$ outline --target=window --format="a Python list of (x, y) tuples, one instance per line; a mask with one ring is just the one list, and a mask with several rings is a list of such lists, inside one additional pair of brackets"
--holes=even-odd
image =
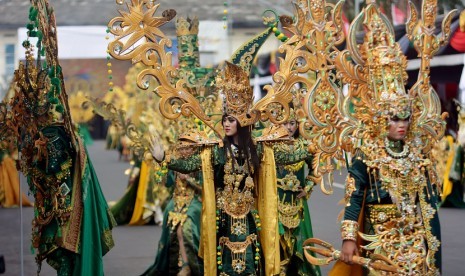
[(9, 79), (13, 76), (15, 68), (15, 45), (13, 44), (6, 44), (5, 47), (5, 75), (7, 80), (11, 80)]

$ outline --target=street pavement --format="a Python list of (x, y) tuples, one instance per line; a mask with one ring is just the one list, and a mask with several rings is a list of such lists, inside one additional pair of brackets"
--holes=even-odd
[[(104, 270), (106, 275), (126, 276), (139, 275), (149, 266), (153, 263), (159, 238), (161, 234), (161, 227), (153, 225), (146, 226), (118, 226), (113, 231), (115, 246), (104, 258)], [(31, 222), (33, 215), (33, 208), (24, 208), (0, 209), (0, 254), (5, 255), (6, 267), (6, 275), (36, 275), (37, 268), (30, 245)], [(344, 183), (345, 173), (336, 171), (334, 178), (335, 185), (333, 195), (328, 196), (323, 194), (318, 186), (316, 187), (309, 201), (312, 222), (315, 237), (332, 243), (336, 248), (340, 248), (339, 229), (337, 217), (342, 208), (338, 203), (343, 196), (342, 183)], [(443, 276), (456, 276), (465, 275), (463, 268), (465, 244), (465, 210), (443, 208), (439, 210), (441, 222), (443, 253)], [(127, 184), (127, 177), (123, 172), (131, 166), (126, 162), (118, 161), (118, 153), (114, 151), (105, 151), (104, 146), (104, 141), (95, 141), (93, 145), (88, 146), (90, 156), (98, 175), (103, 192), (108, 201), (117, 201), (123, 194)], [(56, 275), (53, 269), (44, 262), (40, 275)], [(21, 185), (23, 189), (27, 189), (27, 185), (22, 177)], [(330, 267), (322, 267), (323, 275), (326, 275)], [(22, 258), (20, 252), (24, 253)]]

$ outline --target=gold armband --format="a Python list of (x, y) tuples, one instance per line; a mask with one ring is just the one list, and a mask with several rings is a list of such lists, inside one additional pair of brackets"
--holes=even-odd
[(341, 223), (341, 236), (343, 240), (351, 240), (356, 241), (359, 227), (358, 222), (350, 220), (343, 220)]

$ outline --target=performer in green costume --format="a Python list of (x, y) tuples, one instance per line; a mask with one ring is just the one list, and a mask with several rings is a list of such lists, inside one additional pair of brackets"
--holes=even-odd
[[(321, 275), (319, 267), (312, 265), (305, 260), (303, 250), (303, 242), (307, 239), (313, 237), (312, 225), (308, 206), (307, 202), (313, 189), (314, 183), (306, 174), (312, 167), (312, 160), (310, 155), (309, 158), (293, 164), (277, 166), (278, 207), (281, 256), (281, 275)], [(307, 141), (299, 136), (299, 124), (295, 117), (294, 110), (291, 109), (288, 121), (284, 125), (292, 138), (290, 144), (281, 144), (287, 149), (286, 151), (294, 152), (294, 147), (308, 147)]]
[(27, 178), (31, 193), (34, 195), (34, 218), (32, 224), (32, 247), (37, 251), (36, 258), (40, 270), (43, 259), (55, 269), (58, 275), (103, 275), (103, 267), (102, 258), (113, 246), (111, 230), (115, 223), (110, 213), (91, 162), (85, 147), (71, 119), (61, 68), (58, 62), (56, 28), (54, 12), (47, 0), (31, 0), (28, 29), (28, 39), (22, 43), (26, 50), (26, 59), (15, 72), (15, 93), (9, 104), (12, 112), (5, 115), (6, 121), (1, 124), (9, 130), (6, 134), (17, 138), (20, 155), (20, 169)]

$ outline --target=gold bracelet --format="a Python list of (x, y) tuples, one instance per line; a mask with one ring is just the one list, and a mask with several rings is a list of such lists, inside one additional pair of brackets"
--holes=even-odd
[(351, 240), (356, 241), (357, 239), (357, 235), (359, 227), (358, 222), (350, 220), (343, 220), (341, 223), (341, 234), (342, 240)]

